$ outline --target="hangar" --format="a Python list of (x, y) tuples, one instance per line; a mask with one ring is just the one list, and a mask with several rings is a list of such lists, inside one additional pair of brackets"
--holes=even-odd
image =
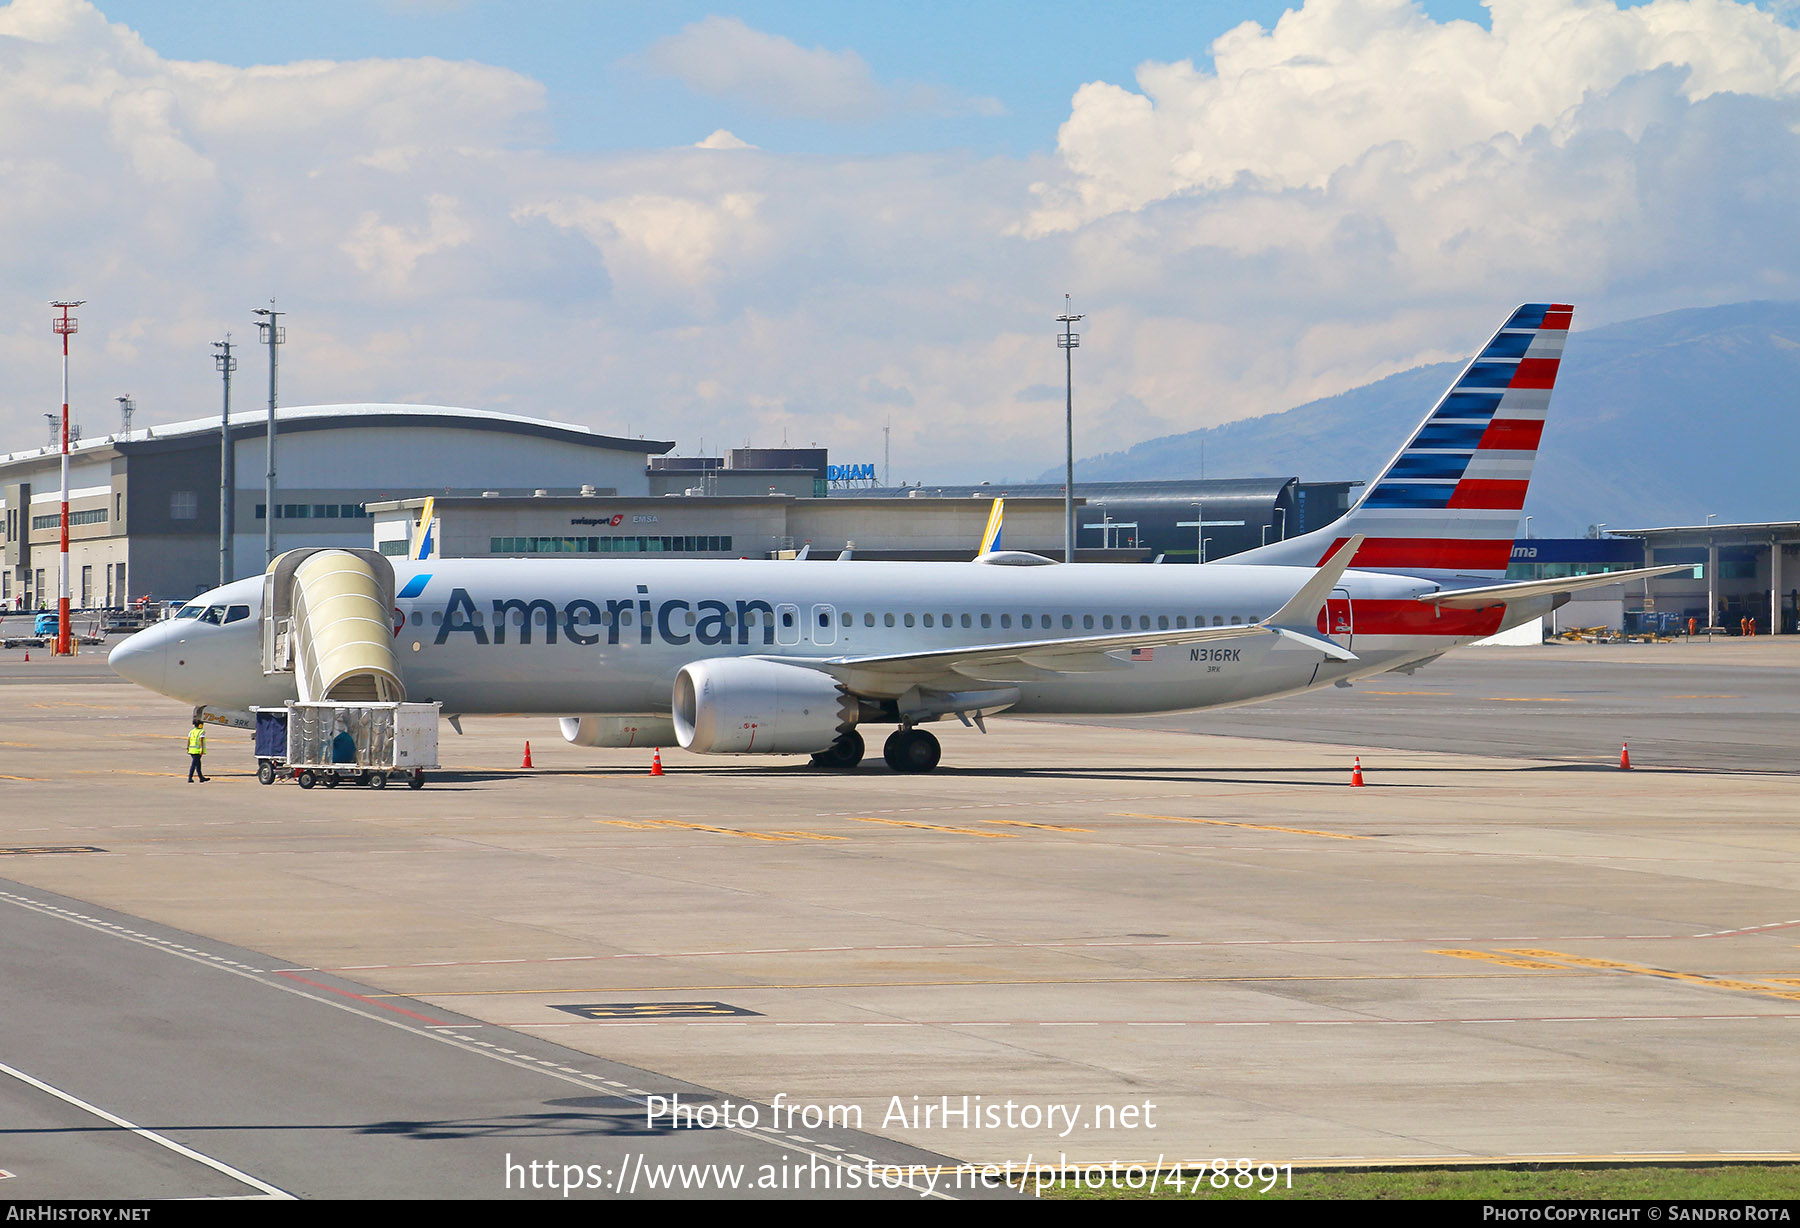
[[(276, 424), (276, 550), (305, 545), (367, 546), (371, 536), (366, 504), (418, 494), (528, 494), (547, 486), (629, 496), (648, 495), (648, 459), (671, 450), (673, 442), (610, 436), (568, 423), (453, 407), (392, 404), (342, 404), (278, 409)], [(82, 608), (123, 606), (145, 595), (161, 600), (185, 598), (221, 582), (222, 434), (219, 418), (203, 418), (84, 439), (70, 446), (70, 578), (73, 604)], [(0, 609), (29, 609), (55, 603), (60, 522), (60, 450), (45, 447), (0, 455), (0, 525), (4, 554), (0, 575)], [(264, 567), (266, 413), (247, 412), (230, 423), (231, 470), (235, 473), (231, 533), (232, 579), (260, 572)]]

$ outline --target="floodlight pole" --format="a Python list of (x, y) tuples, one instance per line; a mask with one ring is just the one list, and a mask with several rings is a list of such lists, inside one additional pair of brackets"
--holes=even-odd
[(265, 566), (273, 562), (276, 554), (276, 460), (277, 346), (285, 342), (285, 328), (279, 326), (279, 316), (286, 314), (271, 309), (254, 309), (253, 314), (265, 318), (258, 321), (259, 341), (267, 345), (269, 354), (269, 391), (266, 448), (267, 452), (267, 469), (265, 477)]
[(233, 558), (235, 473), (234, 454), (229, 432), (231, 377), (239, 364), (232, 353), (233, 345), (228, 332), (223, 341), (213, 343), (215, 366), (222, 373), (223, 395), (221, 430), (220, 480), (219, 584), (223, 586), (235, 579)]
[(1057, 339), (1058, 346), (1065, 351), (1066, 385), (1066, 469), (1064, 517), (1065, 521), (1065, 563), (1072, 563), (1075, 558), (1075, 522), (1073, 504), (1073, 442), (1072, 419), (1072, 351), (1079, 346), (1079, 334), (1072, 332), (1072, 325), (1085, 317), (1081, 314), (1073, 314), (1069, 298), (1065, 294), (1065, 313), (1056, 318), (1065, 327)]
[(60, 316), (53, 321), (53, 331), (61, 337), (62, 349), (61, 382), (62, 386), (61, 435), (60, 565), (59, 569), (58, 626), (54, 655), (71, 655), (71, 619), (69, 549), (69, 445), (70, 439), (68, 382), (69, 336), (78, 331), (78, 322), (69, 312), (86, 301), (57, 301), (51, 305), (60, 311)]

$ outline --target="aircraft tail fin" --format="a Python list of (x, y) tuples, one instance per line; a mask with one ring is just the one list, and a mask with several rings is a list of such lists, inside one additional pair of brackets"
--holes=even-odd
[(409, 560), (422, 561), (438, 557), (439, 549), (437, 525), (434, 518), (435, 498), (427, 498), (421, 510), (420, 516), (408, 554)]
[(1507, 569), (1573, 310), (1568, 304), (1530, 304), (1519, 307), (1471, 362), (1347, 514), (1323, 529), (1234, 556), (1228, 562), (1317, 567), (1352, 535), (1367, 538), (1356, 559), (1360, 568), (1441, 577), (1501, 578)]
[(993, 499), (990, 514), (976, 555), (983, 555), (1000, 549), (1004, 514), (1004, 496)]

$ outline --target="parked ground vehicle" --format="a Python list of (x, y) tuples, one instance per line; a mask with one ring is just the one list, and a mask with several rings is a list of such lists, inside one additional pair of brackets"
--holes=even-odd
[(425, 770), (437, 768), (437, 728), (441, 705), (418, 703), (307, 703), (290, 701), (282, 707), (252, 708), (259, 782), (268, 785), (289, 772), (304, 790), (322, 784), (329, 788), (347, 781), (384, 789), (390, 780), (403, 779), (410, 789), (423, 787)]
[[(0, 613), (0, 647), (52, 648), (57, 638), (59, 626), (58, 612), (52, 611)], [(98, 611), (71, 611), (71, 639), (81, 645), (100, 645), (106, 640), (102, 613)]]

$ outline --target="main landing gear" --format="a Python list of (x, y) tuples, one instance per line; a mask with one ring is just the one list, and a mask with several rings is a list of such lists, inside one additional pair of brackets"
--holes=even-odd
[(827, 749), (812, 756), (812, 762), (817, 767), (836, 770), (849, 770), (855, 768), (865, 755), (865, 743), (860, 734), (853, 729), (840, 735)]
[[(884, 748), (884, 759), (892, 771), (909, 774), (930, 772), (938, 766), (941, 758), (941, 747), (935, 736), (925, 730), (914, 728), (901, 728), (887, 738)], [(865, 742), (858, 732), (851, 730), (840, 735), (827, 749), (812, 755), (813, 766), (829, 770), (851, 770), (860, 763), (865, 753)]]
[(932, 771), (938, 766), (941, 756), (941, 747), (935, 736), (925, 730), (914, 728), (902, 728), (890, 735), (884, 746), (884, 758), (891, 769), (900, 773), (923, 773)]

